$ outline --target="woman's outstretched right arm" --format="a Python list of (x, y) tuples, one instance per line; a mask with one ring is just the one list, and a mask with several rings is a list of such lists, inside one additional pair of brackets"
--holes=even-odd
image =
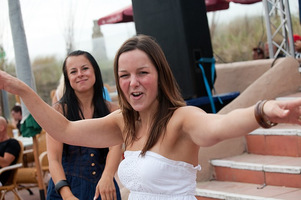
[(29, 111), (41, 127), (54, 138), (59, 141), (65, 143), (76, 145), (92, 147), (107, 147), (123, 143), (121, 131), (123, 126), (122, 114), (118, 110), (111, 114), (103, 118), (84, 120), (73, 122), (68, 121), (66, 118), (56, 111), (41, 99), (30, 87), (20, 80), (0, 70), (0, 89), (6, 90), (8, 92), (20, 96)]

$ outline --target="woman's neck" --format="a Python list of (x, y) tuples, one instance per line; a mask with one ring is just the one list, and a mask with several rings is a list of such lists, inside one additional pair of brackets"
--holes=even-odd
[(153, 107), (153, 109), (148, 109), (147, 111), (143, 111), (139, 112), (139, 119), (141, 126), (142, 127), (146, 130), (150, 130), (150, 127), (155, 117), (156, 111), (157, 113), (157, 108)]
[(79, 106), (81, 109), (85, 119), (92, 118), (93, 116), (94, 109), (93, 100), (93, 94), (89, 93), (76, 93), (77, 99), (78, 97)]

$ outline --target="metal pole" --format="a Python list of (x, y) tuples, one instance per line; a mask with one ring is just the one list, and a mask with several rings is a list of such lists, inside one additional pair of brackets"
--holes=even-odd
[(272, 40), (271, 26), (269, 18), (270, 12), (269, 14), (268, 2), (267, 0), (263, 0), (263, 4), (265, 12), (265, 18), (266, 26), (267, 36), (267, 40), (269, 51), (269, 58), (273, 58), (274, 56)]
[[(263, 3), (265, 11), (265, 16), (267, 35), (267, 39), (269, 47), (269, 52), (270, 58), (274, 58), (278, 57), (280, 53), (286, 56), (294, 56), (294, 47), (293, 42), (288, 42), (293, 40), (293, 36), (291, 18), (290, 10), (288, 0), (263, 0)], [(280, 26), (272, 19), (280, 17)], [(274, 41), (277, 35), (281, 37), (281, 41)], [(279, 13), (279, 16), (273, 16), (274, 11), (275, 12)], [(277, 51), (275, 53), (273, 46), (277, 47)]]
[(295, 55), (295, 51), (294, 47), (293, 38), (292, 23), (290, 19), (291, 19), (291, 14), (289, 10), (290, 6), (289, 8), (289, 1), (287, 0), (284, 1), (285, 5), (284, 5), (286, 9), (285, 8), (285, 12), (286, 18), (290, 20), (287, 20), (287, 24), (288, 30), (287, 32), (288, 36), (287, 34), (288, 42), (287, 40), (288, 45), (289, 49), (288, 47), (290, 55), (294, 56)]
[[(9, 16), (10, 22), (15, 54), (16, 63), (16, 67), (17, 77), (28, 85), (34, 90), (36, 91), (36, 88), (33, 73), (31, 69), (31, 66), (28, 51), (27, 44), (23, 22), (20, 4), (19, 0), (8, 0), (9, 10)], [(38, 176), (37, 179), (39, 185), (40, 195), (40, 200), (45, 200), (46, 191), (45, 186), (42, 179), (42, 172), (39, 163), (38, 156), (35, 156), (36, 167)], [(23, 122), (29, 115), (29, 111), (21, 100), (22, 104), (22, 112)], [(34, 149), (37, 148), (34, 144)]]
[[(36, 88), (33, 74), (31, 68), (30, 59), (29, 57), (27, 43), (25, 33), (22, 16), (20, 4), (19, 0), (8, 0), (9, 10), (9, 16), (10, 22), (13, 41), (14, 49), (16, 64), (16, 71), (17, 77), (28, 85), (34, 90), (36, 91)], [(26, 119), (29, 114), (29, 112), (24, 103), (21, 100), (22, 108), (22, 116)]]

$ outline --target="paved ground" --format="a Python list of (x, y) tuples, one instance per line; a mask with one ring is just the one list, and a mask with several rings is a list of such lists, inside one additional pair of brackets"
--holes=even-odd
[[(33, 195), (30, 195), (28, 191), (26, 190), (21, 190), (19, 191), (20, 195), (23, 199), (24, 200), (40, 200), (40, 193), (38, 188), (36, 187), (31, 189), (33, 193)], [(128, 197), (128, 193), (126, 189), (125, 188), (121, 188), (122, 200), (126, 200)], [(14, 194), (12, 192), (8, 192), (5, 197), (5, 200), (14, 200)], [(45, 198), (46, 200), (46, 197)]]
[[(19, 192), (20, 196), (24, 199), (22, 200), (40, 200), (40, 193), (38, 187), (34, 187), (36, 188), (32, 188), (31, 191), (33, 192), (33, 196), (32, 194), (31, 196), (27, 190), (19, 190)], [(15, 198), (14, 199), (14, 194), (12, 192), (8, 192), (5, 197), (5, 200), (14, 200)]]
[[(38, 187), (35, 187), (30, 190), (34, 193), (31, 196), (27, 190), (19, 190), (20, 195), (23, 199), (24, 200), (41, 200), (40, 196), (40, 192)], [(128, 198), (128, 190), (123, 187), (119, 181), (117, 177), (116, 179), (120, 188), (122, 200), (127, 200)], [(14, 194), (12, 192), (8, 192), (5, 197), (5, 200), (14, 200)], [(46, 197), (45, 198), (46, 200)]]

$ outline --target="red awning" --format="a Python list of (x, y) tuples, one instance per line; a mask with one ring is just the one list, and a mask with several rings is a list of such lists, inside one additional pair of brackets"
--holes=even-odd
[(256, 3), (261, 1), (263, 0), (230, 0), (231, 2), (243, 4), (251, 4)]
[(207, 12), (213, 11), (224, 10), (229, 8), (229, 4), (230, 2), (244, 4), (251, 4), (256, 3), (261, 1), (263, 0), (205, 0), (205, 1)]
[(220, 10), (224, 10), (229, 8), (229, 1), (221, 0), (205, 0), (206, 8), (207, 12)]
[(127, 7), (113, 13), (104, 17), (100, 18), (98, 21), (98, 25), (110, 24), (126, 22), (132, 22), (133, 20), (133, 12), (132, 7), (131, 5)]
[[(98, 21), (98, 25), (110, 24), (126, 22), (131, 22), (135, 19), (133, 19), (133, 14), (132, 5), (131, 5), (104, 17), (100, 18)], [(207, 12), (213, 11), (224, 10), (229, 8), (229, 2), (231, 2), (243, 4), (251, 4), (256, 3), (261, 1), (263, 0), (205, 0), (205, 1)]]

